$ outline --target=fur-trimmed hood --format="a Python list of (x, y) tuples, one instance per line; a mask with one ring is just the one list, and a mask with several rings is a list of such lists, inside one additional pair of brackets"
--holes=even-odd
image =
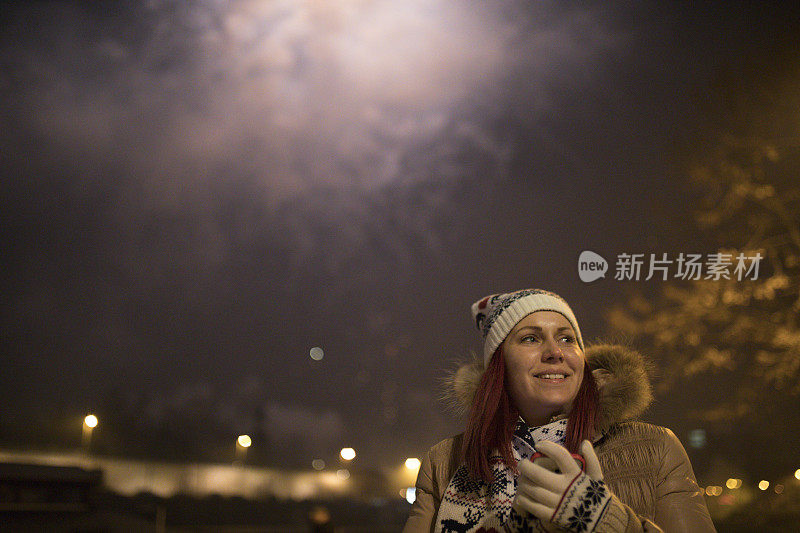
[[(601, 409), (599, 431), (604, 432), (613, 425), (640, 416), (650, 404), (653, 398), (648, 373), (648, 364), (640, 353), (622, 345), (596, 344), (586, 347), (585, 354), (590, 367), (595, 375), (600, 393), (600, 405)], [(450, 376), (446, 379), (446, 397), (459, 412), (467, 412), (472, 404), (476, 390), (484, 371), (483, 361), (477, 359), (461, 366)]]

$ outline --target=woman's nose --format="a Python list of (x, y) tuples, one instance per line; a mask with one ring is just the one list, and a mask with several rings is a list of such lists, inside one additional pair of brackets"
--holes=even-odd
[(560, 348), (557, 343), (554, 339), (550, 339), (545, 342), (544, 347), (544, 352), (542, 356), (542, 361), (558, 361), (563, 360), (563, 354)]

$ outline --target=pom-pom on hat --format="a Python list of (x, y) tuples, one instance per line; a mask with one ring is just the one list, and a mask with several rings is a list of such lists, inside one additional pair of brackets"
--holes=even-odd
[(487, 366), (493, 354), (517, 323), (529, 314), (539, 311), (551, 311), (559, 313), (565, 317), (575, 331), (576, 340), (583, 351), (584, 345), (577, 321), (571, 309), (565, 300), (554, 293), (539, 289), (527, 289), (509, 293), (489, 295), (474, 303), (471, 307), (474, 322), (484, 338), (484, 367)]

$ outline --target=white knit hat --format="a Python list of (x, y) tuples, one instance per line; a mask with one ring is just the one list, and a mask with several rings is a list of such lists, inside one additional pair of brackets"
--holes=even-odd
[(526, 289), (510, 293), (489, 295), (474, 303), (471, 307), (472, 313), (476, 326), (481, 332), (484, 339), (484, 366), (487, 367), (493, 354), (513, 328), (526, 316), (536, 311), (551, 311), (559, 313), (565, 317), (575, 331), (577, 342), (583, 351), (584, 346), (576, 318), (566, 301), (557, 294), (539, 289)]

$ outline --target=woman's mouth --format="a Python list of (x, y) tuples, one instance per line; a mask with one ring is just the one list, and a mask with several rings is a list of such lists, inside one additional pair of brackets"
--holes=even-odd
[(559, 383), (564, 381), (568, 376), (563, 373), (555, 373), (550, 372), (546, 373), (537, 374), (533, 377), (551, 383)]

